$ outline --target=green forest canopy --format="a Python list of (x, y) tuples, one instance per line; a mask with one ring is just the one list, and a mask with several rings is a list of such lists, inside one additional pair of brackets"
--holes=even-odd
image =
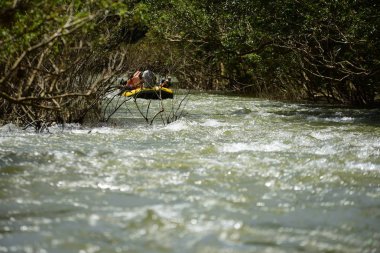
[(90, 111), (96, 115), (101, 109), (102, 97), (115, 87), (115, 77), (138, 68), (149, 68), (158, 73), (175, 75), (180, 81), (180, 86), (194, 89), (232, 91), (270, 98), (299, 100), (304, 99), (314, 100), (323, 97), (329, 102), (365, 106), (372, 106), (379, 91), (380, 69), (379, 3), (373, 0), (365, 1), (346, 0), (342, 1), (296, 1), (292, 0), (270, 1), (240, 0), (127, 0), (123, 1), (105, 0), (100, 1), (58, 0), (7, 0), (0, 3), (0, 115), (2, 122), (17, 121), (22, 124), (44, 122), (81, 122)]

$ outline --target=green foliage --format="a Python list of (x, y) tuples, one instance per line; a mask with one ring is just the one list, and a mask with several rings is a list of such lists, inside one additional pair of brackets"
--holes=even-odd
[[(79, 20), (90, 15), (96, 15), (100, 18), (115, 15), (122, 17), (127, 14), (128, 10), (126, 4), (121, 1), (101, 0), (103, 1), (56, 0), (52, 1), (44, 0), (34, 0), (30, 1), (19, 1), (17, 6), (13, 6), (13, 1), (6, 1), (0, 5), (0, 13), (11, 12), (12, 18), (0, 21), (4, 24), (0, 27), (0, 42), (3, 48), (0, 57), (7, 57), (23, 50), (38, 42), (53, 31), (64, 26), (68, 19)], [(88, 32), (96, 28), (95, 23), (89, 23), (81, 27), (83, 32)]]
[[(186, 56), (181, 73), (186, 72), (184, 76), (190, 83), (195, 81), (188, 76), (194, 76), (200, 73), (205, 77), (196, 79), (205, 88), (234, 88), (247, 90), (247, 86), (253, 88), (254, 93), (266, 91), (270, 94), (278, 94), (282, 97), (293, 97), (298, 92), (301, 98), (306, 95), (311, 98), (321, 93), (332, 100), (357, 104), (371, 104), (379, 89), (379, 63), (378, 58), (380, 47), (378, 4), (374, 1), (333, 1), (321, 0), (308, 2), (291, 0), (263, 1), (242, 0), (236, 1), (223, 0), (219, 1), (178, 0), (162, 1), (145, 1), (152, 13), (149, 25), (152, 34), (157, 37), (165, 38), (174, 47), (182, 47), (180, 58)], [(213, 75), (210, 80), (210, 71)]]

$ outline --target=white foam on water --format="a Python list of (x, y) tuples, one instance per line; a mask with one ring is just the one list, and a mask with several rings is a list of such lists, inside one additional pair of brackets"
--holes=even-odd
[(97, 184), (97, 188), (104, 190), (116, 191), (125, 192), (131, 192), (133, 188), (128, 185), (116, 185), (109, 182), (100, 182)]
[(218, 127), (225, 126), (228, 124), (220, 122), (214, 119), (207, 119), (206, 121), (200, 124), (201, 126), (210, 127), (216, 127), (214, 128)]
[(94, 128), (87, 132), (93, 134), (97, 133), (104, 134), (111, 134), (120, 133), (123, 131), (120, 129), (108, 127), (102, 127), (98, 128)]
[(320, 132), (313, 132), (309, 134), (311, 135), (310, 136), (316, 139), (326, 141), (324, 140), (329, 140), (334, 138), (335, 137), (333, 133), (327, 132), (328, 133)]
[(274, 142), (268, 144), (252, 143), (231, 143), (223, 145), (220, 149), (221, 152), (232, 153), (245, 151), (249, 151), (270, 152), (276, 152), (285, 151), (291, 148), (289, 147), (291, 146), (282, 143), (278, 141), (274, 141)]
[(183, 120), (180, 120), (176, 121), (167, 125), (163, 128), (164, 130), (178, 132), (176, 131), (188, 130), (190, 128), (191, 124), (188, 122)]
[(337, 122), (349, 123), (353, 123), (355, 119), (351, 117), (333, 117), (335, 118), (330, 118), (326, 119), (326, 121)]
[(319, 155), (333, 155), (338, 153), (339, 152), (335, 146), (327, 145), (322, 147), (312, 149), (311, 152), (312, 153)]
[(21, 129), (14, 124), (10, 123), (2, 126), (0, 126), (0, 133), (2, 133), (17, 132), (21, 130)]
[(321, 121), (326, 122), (346, 123), (354, 123), (355, 119), (356, 118), (348, 117), (322, 117), (310, 116), (306, 118), (307, 120), (315, 122)]
[(376, 164), (371, 162), (356, 162), (351, 161), (351, 162), (345, 162), (346, 168), (351, 169), (358, 169), (362, 171), (380, 171), (380, 164)]
[(82, 129), (73, 129), (75, 130), (70, 130), (70, 133), (77, 134), (87, 134), (91, 132), (91, 130), (87, 129), (86, 130)]

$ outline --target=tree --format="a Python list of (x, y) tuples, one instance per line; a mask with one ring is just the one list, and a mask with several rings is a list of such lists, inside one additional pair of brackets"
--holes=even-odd
[(379, 53), (379, 27), (378, 4), (373, 1), (324, 1), (304, 2), (287, 0), (269, 1), (228, 1), (173, 0), (169, 1), (147, 1), (153, 13), (150, 28), (155, 31), (157, 37), (166, 39), (178, 53), (182, 61), (177, 74), (182, 80), (199, 88), (237, 89), (243, 91), (267, 95), (274, 94), (278, 97), (300, 99), (308, 97), (312, 99), (321, 95), (333, 101), (358, 105), (371, 105), (379, 89), (379, 62), (376, 57)]
[[(65, 0), (47, 1), (28, 1), (5, 1), (0, 4), (0, 12), (8, 15), (7, 19), (1, 19), (0, 38), (0, 45), (3, 49), (0, 53), (0, 112), (4, 121), (16, 121), (23, 125), (32, 125), (38, 129), (53, 122), (82, 122), (91, 110), (97, 114), (101, 105), (102, 97), (112, 88), (114, 77), (128, 68), (128, 47), (118, 51), (120, 44), (131, 42), (132, 35), (127, 32), (128, 25), (133, 22), (138, 23), (135, 16), (131, 16), (127, 4), (117, 1), (69, 1)], [(135, 37), (133, 42), (138, 41)]]
[(345, 103), (350, 103), (356, 105), (371, 105), (374, 101), (375, 93), (379, 88), (379, 62), (376, 58), (380, 51), (379, 42), (379, 27), (378, 4), (373, 1), (341, 1), (337, 2), (325, 1), (319, 1), (311, 3), (300, 3), (296, 1), (283, 1), (282, 5), (273, 7), (278, 8), (279, 20), (285, 20), (289, 22), (283, 22), (278, 37), (278, 41), (275, 46), (291, 50), (296, 56), (299, 63), (299, 69), (303, 74), (304, 84), (312, 95), (322, 94), (329, 99)]

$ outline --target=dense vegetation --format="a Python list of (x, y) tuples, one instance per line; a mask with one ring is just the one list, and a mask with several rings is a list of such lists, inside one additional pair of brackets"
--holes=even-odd
[(164, 39), (176, 44), (183, 60), (178, 69), (188, 81), (197, 87), (223, 89), (235, 89), (259, 95), (298, 99), (324, 97), (330, 101), (362, 105), (368, 105), (374, 102), (375, 93), (379, 88), (379, 62), (380, 44), (379, 27), (380, 23), (379, 4), (374, 1), (296, 1), (292, 0), (270, 1), (254, 1), (250, 0), (224, 1), (180, 0), (176, 1), (161, 1), (161, 5), (153, 4), (156, 8), (152, 13), (157, 13), (153, 20), (155, 31)]
[(272, 1), (238, 0), (126, 0), (122, 1), (106, 0), (99, 1), (59, 0), (8, 0), (0, 2), (0, 119), (4, 122), (18, 122), (24, 125), (30, 124), (37, 127), (54, 122), (80, 122), (91, 114), (98, 121), (103, 96), (115, 88), (115, 78), (138, 68), (149, 68), (159, 73), (175, 75), (185, 88), (235, 91), (263, 97), (298, 100), (305, 99), (315, 100), (324, 97), (327, 101), (362, 106), (373, 106), (380, 87), (380, 39), (379, 28), (380, 24), (379, 5), (375, 0), (313, 1), (276, 0)]

